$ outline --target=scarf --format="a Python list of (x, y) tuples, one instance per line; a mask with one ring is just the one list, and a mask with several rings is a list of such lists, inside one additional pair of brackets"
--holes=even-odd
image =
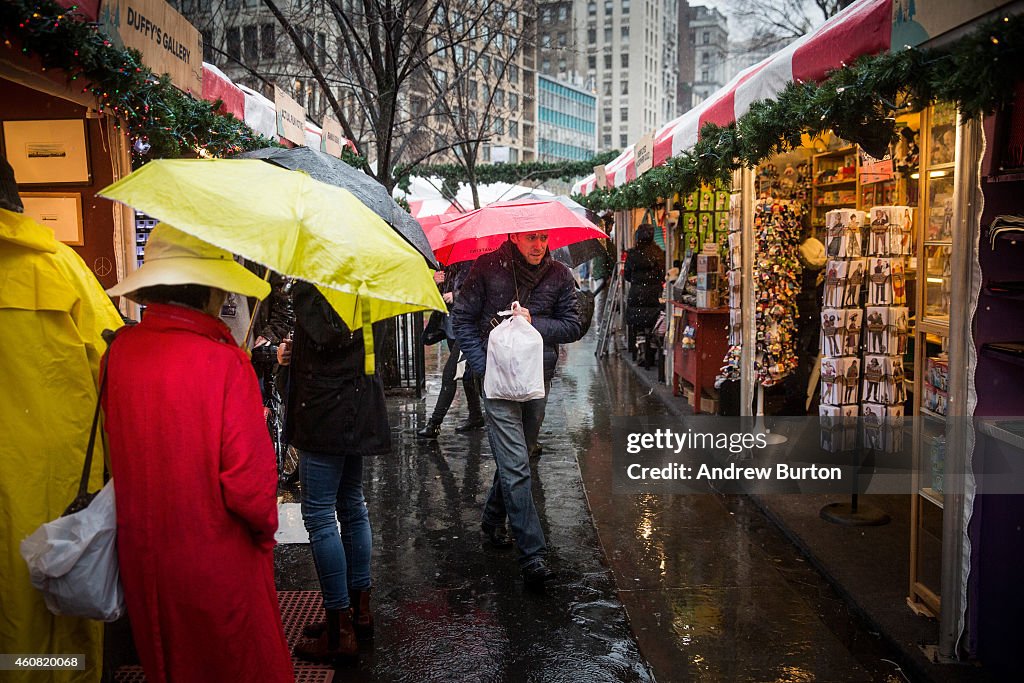
[(550, 250), (546, 252), (539, 265), (532, 265), (527, 262), (516, 245), (508, 240), (504, 245), (512, 267), (512, 272), (516, 288), (516, 298), (525, 308), (535, 286), (541, 282), (551, 267), (552, 261)]

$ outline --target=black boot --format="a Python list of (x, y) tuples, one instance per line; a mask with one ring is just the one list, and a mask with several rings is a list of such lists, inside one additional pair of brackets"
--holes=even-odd
[(548, 566), (543, 558), (537, 560), (522, 568), (522, 573), (525, 587), (531, 590), (538, 591), (543, 591), (546, 582), (557, 578), (557, 573)]
[(484, 428), (486, 423), (484, 417), (481, 415), (471, 416), (466, 421), (455, 428), (456, 433), (465, 433), (478, 430)]
[(481, 529), (485, 536), (485, 544), (496, 549), (505, 549), (513, 546), (513, 541), (507, 533), (506, 528), (502, 525), (495, 526), (485, 523), (481, 523)]
[(434, 440), (438, 438), (440, 431), (440, 423), (431, 420), (421, 429), (417, 430), (416, 435), (420, 438)]

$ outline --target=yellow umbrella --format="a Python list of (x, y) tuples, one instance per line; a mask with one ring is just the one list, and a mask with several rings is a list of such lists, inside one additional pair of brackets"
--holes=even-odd
[(155, 160), (104, 189), (98, 194), (124, 203), (192, 235), (283, 274), (316, 284), (350, 329), (363, 328), (366, 347), (366, 372), (373, 373), (372, 323), (409, 312), (447, 310), (422, 256), (371, 210), (346, 190), (317, 181), (304, 173), (282, 169), (258, 160), (192, 159)]

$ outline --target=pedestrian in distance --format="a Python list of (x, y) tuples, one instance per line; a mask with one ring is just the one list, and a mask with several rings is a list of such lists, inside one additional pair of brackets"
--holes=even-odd
[[(50, 229), (25, 218), (12, 167), (0, 156), (0, 326), (6, 341), (0, 347), (0, 448), (0, 505), (4, 518), (0, 534), (0, 653), (79, 654), (85, 657), (84, 671), (5, 671), (1, 677), (4, 681), (97, 683), (101, 677), (103, 624), (85, 619), (52, 615), (44, 604), (43, 595), (31, 585), (28, 568), (19, 551), (20, 542), (42, 524), (58, 518), (75, 497), (82, 472), (97, 395), (100, 359), (106, 346), (100, 333), (122, 326), (120, 316), (85, 263), (70, 247), (57, 241)], [(102, 484), (103, 441), (98, 442), (88, 489), (95, 492)]]
[[(314, 662), (335, 662), (354, 659), (358, 654), (358, 641), (373, 638), (373, 622), (370, 610), (372, 534), (362, 486), (363, 457), (390, 453), (391, 437), (382, 381), (379, 374), (366, 375), (363, 330), (351, 331), (314, 285), (298, 281), (293, 288), (293, 305), (296, 323), (292, 342), (284, 342), (280, 360), (291, 365), (286, 414), (286, 438), (298, 450), (300, 478), (303, 484), (301, 510), (322, 592), (326, 620), (307, 626), (302, 633), (309, 639), (296, 646), (295, 655)], [(385, 336), (382, 327), (373, 335), (378, 344)]]
[(498, 548), (512, 545), (504, 529), (507, 518), (519, 550), (519, 561), (525, 585), (532, 589), (540, 589), (556, 575), (546, 562), (547, 546), (533, 497), (529, 453), (530, 446), (536, 442), (544, 417), (547, 395), (558, 358), (558, 345), (574, 342), (580, 338), (582, 330), (578, 313), (574, 279), (568, 267), (552, 259), (547, 246), (547, 232), (514, 233), (495, 252), (479, 257), (463, 285), (452, 316), (454, 334), (467, 359), (469, 369), (481, 386), (486, 370), (488, 334), (501, 320), (497, 312), (510, 309), (514, 300), (521, 304), (513, 314), (525, 317), (543, 337), (545, 397), (524, 402), (489, 398), (482, 392), (491, 449), (496, 463), (495, 475), (483, 512), (481, 526), (488, 544)]
[[(635, 359), (637, 353), (636, 338), (643, 334), (648, 341), (651, 337), (653, 327), (664, 307), (660, 301), (665, 270), (665, 253), (654, 241), (655, 226), (645, 223), (638, 227), (636, 233), (636, 246), (627, 252), (623, 272), (624, 280), (630, 284), (626, 310), (626, 321), (629, 328), (629, 348)], [(644, 356), (654, 355), (650, 344), (645, 344)], [(640, 359), (646, 367), (652, 364), (652, 360), (649, 356)]]
[[(458, 383), (457, 374), (461, 353), (461, 349), (451, 329), (451, 318), (449, 314), (445, 319), (445, 334), (448, 346), (449, 355), (442, 372), (442, 384), (430, 418), (425, 426), (417, 431), (417, 436), (426, 439), (437, 439), (440, 433), (440, 429), (456, 394)], [(435, 274), (435, 279), (442, 288), (442, 296), (449, 309), (453, 306), (463, 283), (472, 266), (472, 262), (465, 261), (449, 265), (446, 269)], [(462, 382), (467, 402), (468, 419), (454, 429), (459, 433), (465, 433), (482, 429), (485, 424), (479, 396), (474, 382), (463, 374)]]
[(147, 305), (140, 324), (122, 330), (107, 351), (104, 406), (116, 498), (119, 566), (134, 641), (148, 681), (294, 681), (294, 674), (282, 626), (274, 579), (273, 551), (278, 521), (275, 454), (263, 418), (261, 395), (251, 361), (218, 315), (228, 292), (263, 298), (269, 293), (269, 285), (234, 261), (232, 254), (164, 224), (155, 226), (146, 245), (144, 265), (107, 292)]

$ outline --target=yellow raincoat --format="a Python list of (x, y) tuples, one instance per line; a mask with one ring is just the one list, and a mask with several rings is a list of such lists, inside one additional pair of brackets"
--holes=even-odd
[[(20, 214), (0, 209), (0, 402), (0, 636), (0, 652), (7, 654), (50, 655), (85, 655), (86, 671), (59, 671), (3, 672), (3, 681), (99, 681), (102, 667), (102, 623), (53, 615), (46, 609), (40, 593), (30, 584), (27, 567), (19, 552), (19, 542), (43, 523), (59, 516), (77, 493), (96, 400), (99, 363), (106, 346), (100, 332), (121, 326), (120, 316), (87, 266), (72, 249), (56, 241), (51, 231)], [(104, 454), (101, 441), (97, 442), (89, 490), (97, 490), (101, 484)]]

